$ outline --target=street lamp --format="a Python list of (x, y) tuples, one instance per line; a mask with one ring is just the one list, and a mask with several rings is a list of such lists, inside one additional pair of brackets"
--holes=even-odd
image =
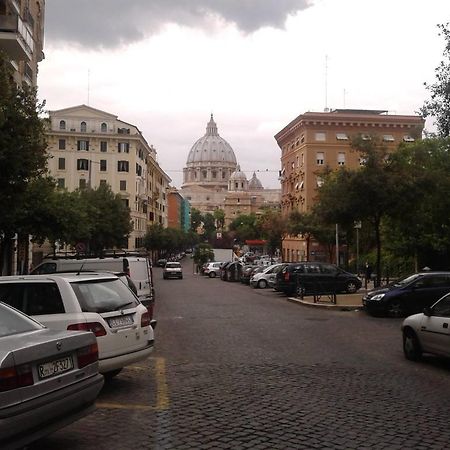
[(357, 274), (359, 277), (359, 231), (362, 227), (361, 221), (355, 221), (354, 223), (354, 227), (356, 231), (356, 268)]

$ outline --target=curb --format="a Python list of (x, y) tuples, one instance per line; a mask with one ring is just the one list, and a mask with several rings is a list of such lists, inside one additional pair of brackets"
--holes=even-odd
[(343, 305), (324, 303), (312, 303), (307, 301), (292, 297), (287, 297), (287, 301), (294, 303), (300, 304), (304, 306), (315, 308), (328, 309), (333, 309), (343, 311), (353, 311), (362, 309), (362, 304), (356, 305)]

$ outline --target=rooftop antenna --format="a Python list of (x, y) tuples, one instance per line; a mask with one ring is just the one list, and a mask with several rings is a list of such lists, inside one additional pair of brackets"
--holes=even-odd
[(88, 73), (87, 88), (87, 104), (89, 107), (90, 103), (90, 69), (88, 69)]
[(325, 55), (325, 107), (324, 111), (327, 112), (329, 111), (328, 106), (328, 55)]
[(346, 106), (346, 90), (344, 87), (343, 92), (343, 107), (345, 110)]

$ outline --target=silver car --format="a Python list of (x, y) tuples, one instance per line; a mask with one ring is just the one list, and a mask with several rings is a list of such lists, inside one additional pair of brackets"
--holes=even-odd
[(250, 285), (255, 288), (266, 288), (270, 286), (272, 287), (277, 273), (281, 270), (283, 264), (275, 264), (271, 265), (262, 271), (253, 275), (250, 281)]
[(0, 302), (0, 448), (5, 449), (19, 448), (45, 436), (52, 432), (81, 418), (93, 411), (95, 400), (105, 381), (98, 371), (98, 349), (95, 336), (91, 332), (71, 331), (52, 331), (17, 310)]

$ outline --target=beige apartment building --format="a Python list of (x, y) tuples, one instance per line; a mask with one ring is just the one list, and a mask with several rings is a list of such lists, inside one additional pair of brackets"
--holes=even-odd
[(103, 183), (110, 185), (113, 192), (120, 194), (125, 204), (129, 207), (134, 228), (128, 239), (128, 249), (132, 250), (140, 248), (148, 226), (154, 224), (159, 224), (168, 227), (167, 194), (171, 180), (158, 164), (156, 157), (156, 150), (148, 144), (141, 132), (136, 126), (120, 120), (116, 115), (84, 105), (49, 112), (50, 128), (47, 133), (48, 151), (51, 156), (48, 163), (50, 173), (57, 181), (58, 187), (72, 191), (76, 189), (89, 187), (96, 188)]
[[(293, 211), (308, 212), (314, 204), (317, 188), (322, 182), (321, 173), (328, 169), (335, 170), (341, 166), (347, 166), (353, 169), (360, 167), (364, 162), (358, 152), (351, 150), (350, 139), (360, 134), (365, 140), (376, 136), (393, 152), (401, 142), (411, 142), (421, 138), (424, 122), (420, 116), (400, 115), (391, 115), (379, 110), (363, 110), (337, 109), (329, 112), (310, 112), (300, 115), (274, 136), (281, 150), (281, 168), (280, 172), (281, 192), (281, 211), (286, 217)], [(283, 261), (320, 260), (324, 258), (318, 242), (312, 242), (310, 255), (306, 255), (306, 242), (298, 236), (287, 236), (283, 241)]]
[(36, 86), (37, 80), (38, 63), (44, 59), (43, 47), (44, 33), (44, 20), (45, 0), (0, 0), (0, 50), (4, 51), (10, 59), (11, 65), (14, 71), (14, 79), (18, 85), (26, 84), (30, 86)]

